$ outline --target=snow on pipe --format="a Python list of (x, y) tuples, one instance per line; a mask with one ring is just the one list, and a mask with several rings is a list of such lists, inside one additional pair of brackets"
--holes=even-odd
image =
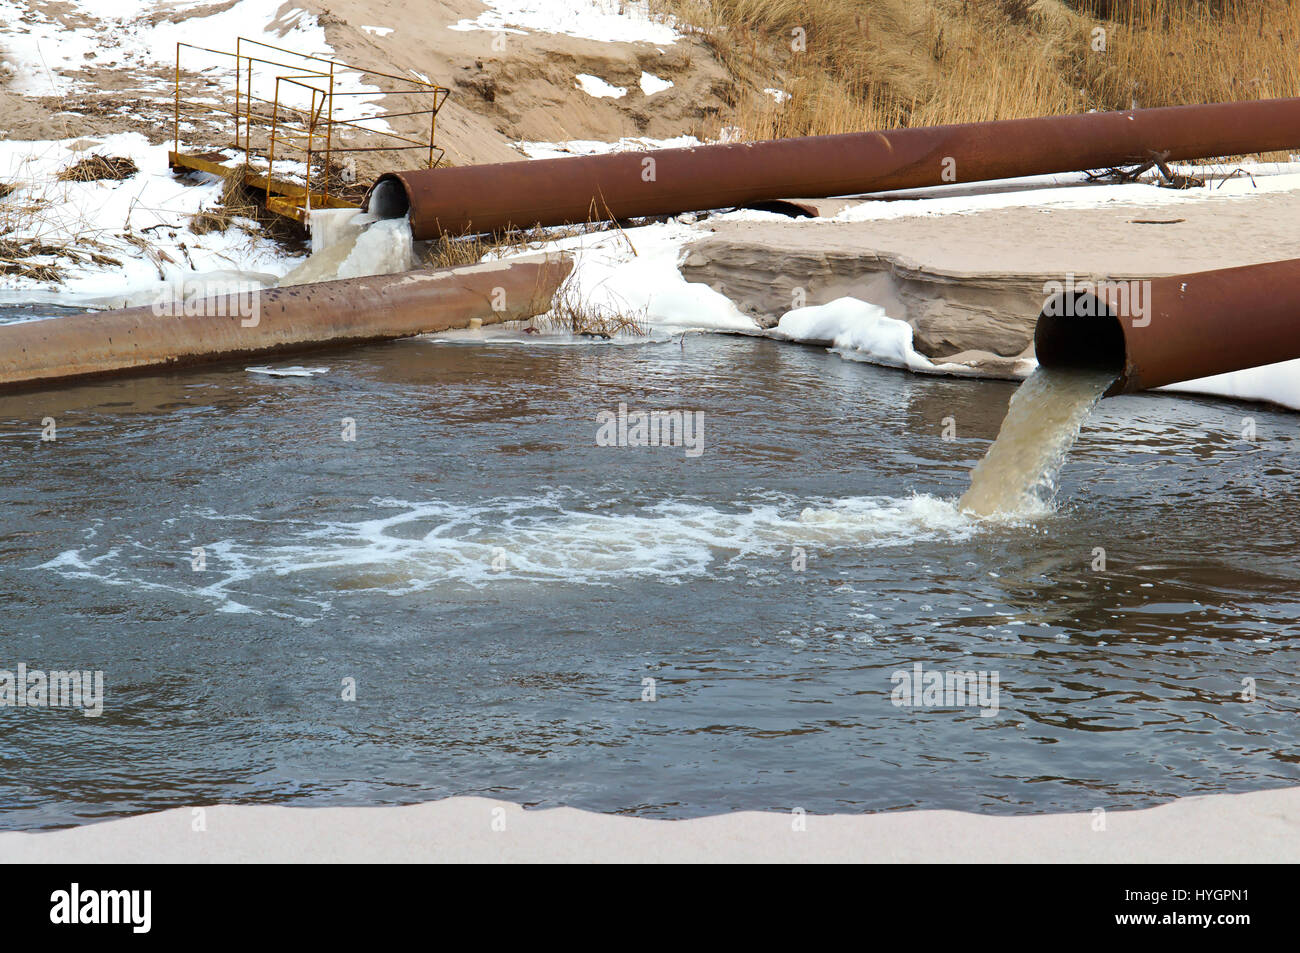
[(470, 326), (475, 320), (488, 324), (531, 317), (549, 310), (554, 293), (573, 268), (571, 257), (554, 254), (450, 269), (422, 270), (264, 290), (253, 290), (192, 301), (163, 301), (154, 305), (0, 326), (0, 386), (27, 385), (59, 380), (335, 346), (346, 346)]
[(1283, 261), (1145, 280), (1072, 283), (1049, 298), (1036, 324), (1034, 340), (1037, 359), (1043, 367), (1094, 367), (1114, 371), (1117, 376), (1106, 397), (1300, 358), (1300, 260)]
[(1274, 151), (1300, 146), (1300, 97), (1012, 120), (752, 142), (385, 173), (368, 194), (365, 207), (382, 217), (409, 216), (415, 239), (467, 233), (737, 207), (792, 198), (819, 198), (1148, 163), (1155, 159), (1174, 161)]

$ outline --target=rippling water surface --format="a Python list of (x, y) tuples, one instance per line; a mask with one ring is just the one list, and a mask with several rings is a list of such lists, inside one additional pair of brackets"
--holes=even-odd
[[(327, 376), (273, 379), (230, 366), (0, 396), (0, 667), (103, 669), (108, 697), (102, 718), (64, 710), (0, 709), (0, 827), (33, 829), (174, 806), (214, 803), (399, 804), (462, 793), (672, 818), (745, 808), (853, 812), (922, 807), (1013, 813), (1138, 807), (1189, 794), (1260, 789), (1297, 783), (1299, 417), (1261, 407), (1155, 395), (1106, 399), (1091, 415), (1062, 473), (1056, 513), (1029, 521), (977, 522), (954, 507), (1003, 418), (1014, 385), (909, 376), (801, 347), (755, 339), (689, 336), (686, 343), (536, 348), (409, 341), (310, 358)], [(704, 412), (704, 451), (596, 446), (597, 414), (618, 406)], [(891, 700), (892, 674), (920, 662), (928, 670), (998, 673), (1000, 709), (898, 707)], [(57, 441), (40, 440), (44, 417), (56, 418)], [(343, 679), (356, 679), (357, 701), (340, 700)], [(1254, 418), (1256, 442), (1242, 440), (1244, 417)], [(356, 441), (341, 440), (345, 418), (355, 421)]]

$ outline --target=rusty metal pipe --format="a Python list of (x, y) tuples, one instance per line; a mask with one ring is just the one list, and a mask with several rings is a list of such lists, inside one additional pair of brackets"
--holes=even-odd
[(257, 307), (251, 315), (245, 294), (212, 297), (197, 303), (197, 316), (160, 316), (153, 305), (0, 326), (0, 386), (30, 384), (169, 366), (214, 362), (237, 357), (266, 356), (290, 351), (359, 344), (469, 326), (474, 318), (490, 323), (527, 318), (548, 310), (555, 291), (573, 267), (568, 256), (551, 256), (447, 269), (331, 281), (255, 292)]
[(366, 208), (386, 218), (409, 214), (415, 239), (431, 239), (442, 233), (492, 232), (509, 227), (545, 226), (743, 206), (782, 199), (828, 197), (1101, 168), (1147, 162), (1156, 156), (1172, 161), (1282, 150), (1300, 146), (1300, 97), (1013, 120), (576, 157), (388, 173), (380, 177), (366, 198)]
[(1096, 367), (1115, 371), (1117, 376), (1106, 397), (1300, 358), (1300, 259), (1277, 262), (1152, 279), (1148, 282), (1112, 281), (1089, 286), (1082, 282), (1049, 298), (1036, 324), (1034, 339), (1038, 362), (1045, 367)]

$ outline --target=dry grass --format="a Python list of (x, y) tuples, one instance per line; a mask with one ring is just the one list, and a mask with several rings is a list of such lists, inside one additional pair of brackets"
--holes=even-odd
[[(299, 224), (269, 211), (259, 196), (245, 185), (246, 165), (231, 170), (225, 180), (221, 194), (212, 206), (201, 209), (190, 217), (188, 228), (198, 236), (214, 231), (223, 233), (233, 226), (242, 228), (251, 235), (264, 235), (291, 249), (300, 250), (305, 243), (306, 232)], [(254, 222), (258, 228), (247, 228), (242, 222)]]
[(596, 308), (584, 299), (573, 283), (569, 282), (564, 285), (552, 301), (552, 308), (546, 315), (535, 320), (535, 324), (551, 330), (561, 331), (581, 336), (608, 339), (617, 335), (644, 336), (648, 333), (648, 313), (645, 308), (611, 312)]
[[(744, 89), (728, 122), (745, 138), (767, 138), (1128, 108), (1300, 95), (1300, 0), (1257, 0), (1248, 4), (1220, 0), (894, 0), (657, 0), (657, 8), (691, 22)], [(779, 105), (763, 89), (777, 88), (792, 94), (789, 102)]]
[(63, 278), (62, 262), (78, 265), (88, 262), (102, 266), (121, 266), (121, 261), (104, 253), (111, 250), (97, 241), (83, 236), (72, 242), (47, 242), (36, 238), (16, 236), (12, 234), (0, 234), (0, 275), (27, 278), (48, 283), (60, 283)]
[(128, 157), (108, 156), (92, 153), (71, 164), (59, 172), (56, 177), (59, 181), (71, 182), (120, 181), (132, 177), (139, 171), (135, 162)]
[[(445, 234), (427, 243), (425, 250), (417, 254), (422, 265), (431, 268), (449, 268), (477, 264), (489, 258), (509, 254), (522, 254), (543, 250), (553, 243), (564, 238), (600, 231), (618, 230), (626, 241), (626, 236), (615, 222), (593, 220), (586, 223), (569, 226), (502, 231), (497, 233), (451, 237)], [(627, 246), (636, 254), (629, 241)]]

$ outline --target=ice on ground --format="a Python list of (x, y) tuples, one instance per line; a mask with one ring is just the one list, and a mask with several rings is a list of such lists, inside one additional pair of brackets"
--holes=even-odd
[(488, 10), (473, 19), (462, 19), (448, 28), (460, 31), (483, 30), (493, 32), (534, 32), (559, 34), (605, 42), (651, 43), (662, 46), (673, 44), (680, 36), (671, 17), (660, 18), (652, 16), (646, 0), (483, 0)]
[(576, 86), (585, 93), (596, 98), (621, 98), (627, 95), (627, 88), (614, 86), (601, 78), (592, 74), (576, 74), (575, 81)]

